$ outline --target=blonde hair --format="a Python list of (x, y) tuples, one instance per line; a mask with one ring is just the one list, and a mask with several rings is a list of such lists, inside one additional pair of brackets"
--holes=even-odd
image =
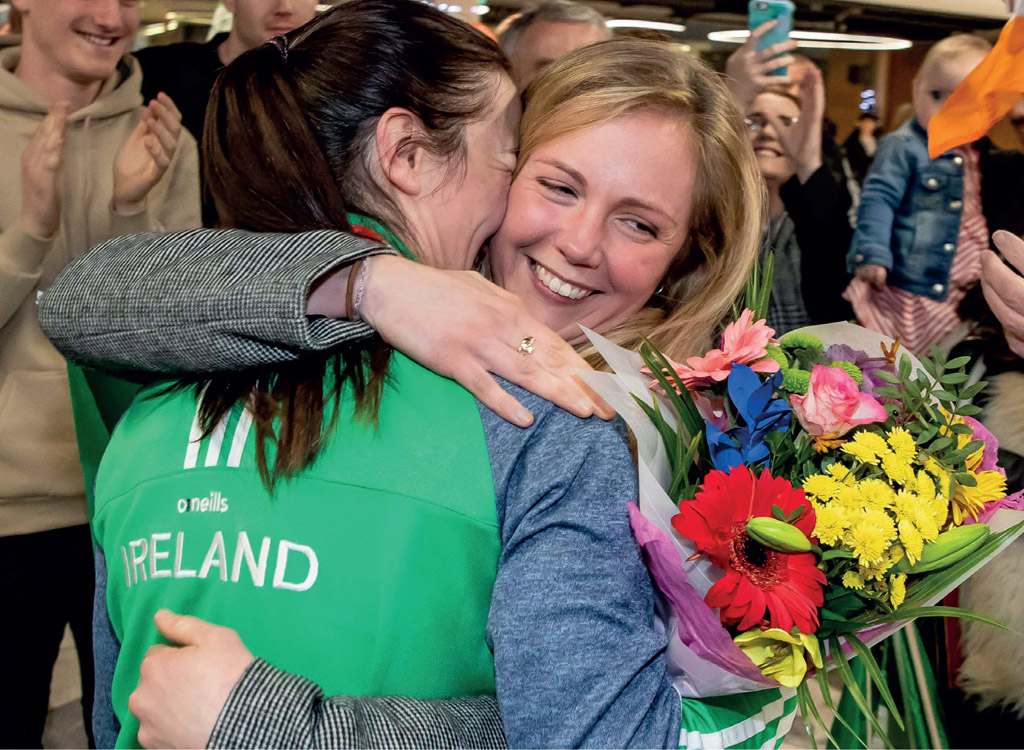
[(981, 37), (971, 34), (960, 33), (952, 35), (937, 42), (929, 49), (917, 72), (915, 78), (920, 78), (923, 73), (937, 63), (952, 59), (968, 53), (974, 53), (985, 55), (992, 49), (991, 43)]
[[(697, 163), (689, 234), (663, 280), (663, 288), (628, 321), (603, 334), (621, 346), (637, 350), (645, 337), (676, 361), (703, 352), (744, 284), (758, 255), (766, 206), (764, 184), (746, 135), (742, 114), (720, 77), (696, 57), (684, 54), (669, 44), (637, 39), (619, 38), (580, 48), (552, 65), (527, 89), (521, 133), (520, 168), (541, 145), (637, 111), (652, 110), (681, 118), (689, 124)], [(590, 348), (582, 354), (596, 366), (602, 364), (598, 355)]]

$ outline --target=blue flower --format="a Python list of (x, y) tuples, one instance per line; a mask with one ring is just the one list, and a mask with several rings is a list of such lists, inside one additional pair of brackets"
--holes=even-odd
[(734, 363), (727, 382), (729, 397), (744, 422), (742, 426), (723, 431), (710, 422), (706, 422), (706, 436), (714, 468), (725, 472), (739, 465), (752, 465), (763, 461), (771, 455), (764, 438), (768, 433), (788, 429), (790, 425), (791, 407), (783, 398), (775, 398), (775, 393), (782, 381), (782, 372), (777, 373), (763, 382), (750, 367)]

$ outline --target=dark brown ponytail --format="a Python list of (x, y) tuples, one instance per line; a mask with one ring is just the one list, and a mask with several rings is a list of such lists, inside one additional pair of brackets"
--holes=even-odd
[[(214, 88), (206, 118), (203, 142), (205, 187), (216, 206), (221, 226), (265, 232), (298, 232), (322, 229), (350, 230), (347, 210), (368, 214), (401, 232), (403, 219), (371, 176), (373, 134), (378, 118), (393, 107), (406, 107), (422, 121), (430, 141), (423, 145), (456, 161), (464, 154), (464, 125), (488, 108), (493, 75), (510, 69), (498, 46), (467, 25), (414, 0), (357, 0), (343, 3), (287, 35), (241, 55), (223, 70)], [(193, 382), (201, 396), (200, 421), (207, 435), (241, 400), (254, 414), (259, 474), (269, 489), (312, 464), (337, 417), (342, 391), (351, 387), (358, 417), (375, 420), (385, 382), (390, 351), (376, 335), (356, 348), (305, 357), (300, 361), (234, 373), (218, 373)], [(276, 448), (272, 466), (268, 460), (268, 442)]]

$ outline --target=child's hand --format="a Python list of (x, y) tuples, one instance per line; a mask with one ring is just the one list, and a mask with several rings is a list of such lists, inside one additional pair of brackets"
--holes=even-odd
[(857, 278), (861, 279), (877, 289), (885, 286), (887, 279), (887, 269), (881, 265), (871, 264), (866, 264), (858, 268), (856, 272)]

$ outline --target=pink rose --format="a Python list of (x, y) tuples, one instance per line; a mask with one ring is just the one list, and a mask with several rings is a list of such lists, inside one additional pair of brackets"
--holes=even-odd
[(810, 384), (807, 394), (803, 396), (795, 395), (790, 397), (790, 402), (801, 424), (811, 436), (818, 437), (838, 438), (857, 426), (887, 420), (887, 414), (883, 405), (870, 395), (861, 393), (854, 379), (841, 368), (816, 365), (810, 374)]

